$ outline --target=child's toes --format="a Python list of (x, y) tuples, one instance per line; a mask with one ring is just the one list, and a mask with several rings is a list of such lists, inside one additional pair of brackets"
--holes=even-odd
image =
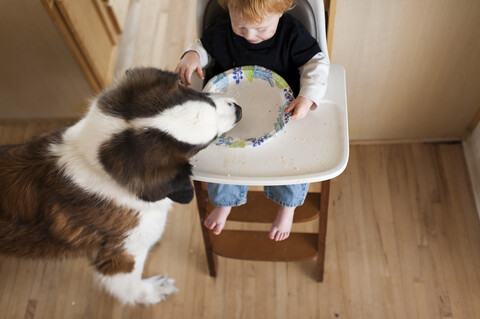
[(272, 240), (275, 240), (275, 238), (278, 232), (277, 233), (277, 228), (275, 227), (273, 227), (269, 233), (268, 237)]
[(283, 236), (283, 233), (279, 231), (278, 231), (275, 236), (275, 241), (281, 241)]
[(288, 238), (289, 234), (288, 232), (278, 232), (278, 236), (276, 236), (275, 240), (278, 241), (282, 241)]
[(204, 222), (204, 226), (209, 229), (212, 230), (216, 226), (216, 222), (207, 218)]
[(216, 225), (212, 230), (213, 234), (218, 235), (220, 234), (222, 230), (224, 225), (222, 224), (216, 224)]

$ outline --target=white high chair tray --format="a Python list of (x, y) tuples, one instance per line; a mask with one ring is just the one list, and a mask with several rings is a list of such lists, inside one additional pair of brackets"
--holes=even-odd
[(281, 185), (316, 182), (331, 179), (339, 175), (345, 169), (348, 159), (349, 146), (346, 95), (345, 74), (344, 67), (332, 64), (330, 68), (326, 95), (316, 110), (310, 112), (305, 119), (289, 121), (281, 132), (277, 133), (275, 138), (257, 147), (231, 148), (212, 144), (192, 158), (193, 172), (192, 179), (207, 182), (244, 185)]

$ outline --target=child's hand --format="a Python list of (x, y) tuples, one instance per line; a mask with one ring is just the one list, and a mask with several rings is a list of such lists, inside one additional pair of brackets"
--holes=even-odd
[(313, 111), (317, 107), (315, 103), (311, 100), (307, 98), (300, 96), (298, 96), (295, 100), (291, 102), (289, 106), (285, 109), (285, 113), (293, 112), (291, 119), (297, 120), (305, 118), (311, 108)]
[(184, 55), (178, 64), (176, 68), (175, 72), (179, 74), (180, 80), (181, 83), (187, 86), (191, 86), (191, 76), (194, 71), (196, 72), (200, 79), (204, 79), (202, 68), (200, 62), (200, 58), (197, 52), (193, 51), (187, 51)]

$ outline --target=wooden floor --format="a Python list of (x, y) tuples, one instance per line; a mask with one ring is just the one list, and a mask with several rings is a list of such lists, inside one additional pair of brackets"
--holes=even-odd
[[(123, 307), (114, 299), (101, 291), (94, 283), (91, 269), (85, 259), (61, 261), (34, 261), (0, 257), (0, 318), (290, 318), (413, 318), (456, 318), (461, 319), (480, 318), (480, 226), (464, 161), (461, 144), (447, 145), (400, 144), (392, 145), (352, 146), (349, 163), (345, 172), (332, 181), (328, 225), (325, 280), (319, 284), (314, 281), (315, 261), (292, 263), (250, 262), (219, 258), (219, 276), (213, 280), (208, 273), (195, 201), (188, 205), (176, 205), (171, 213), (163, 241), (151, 251), (143, 275), (167, 274), (175, 279), (179, 292), (164, 302), (151, 307)], [(65, 123), (50, 121), (25, 124), (0, 124), (0, 144), (21, 142), (29, 137)], [(314, 231), (316, 224), (296, 225), (296, 230)], [(246, 225), (238, 224), (232, 228), (246, 229)]]
[[(123, 307), (117, 301), (100, 290), (93, 281), (91, 268), (85, 259), (61, 261), (32, 261), (0, 257), (0, 318), (187, 318), (276, 318), (347, 318), (358, 319), (387, 318), (410, 319), (443, 318), (467, 319), (480, 318), (480, 224), (475, 208), (461, 145), (398, 144), (390, 145), (352, 146), (349, 163), (345, 172), (331, 182), (330, 211), (328, 223), (325, 280), (319, 284), (314, 281), (315, 262), (283, 263), (251, 262), (219, 258), (219, 273), (217, 279), (209, 278), (195, 201), (188, 205), (176, 205), (171, 213), (163, 239), (152, 251), (147, 261), (144, 276), (167, 274), (175, 279), (179, 292), (160, 304), (150, 307)], [(152, 65), (173, 70), (185, 45), (194, 38), (193, 0), (133, 0), (132, 9), (118, 68), (119, 72), (133, 65)], [(42, 122), (0, 124), (0, 144), (21, 142), (31, 136), (69, 122), (50, 121)], [(295, 225), (295, 230), (315, 231), (316, 222), (303, 225)], [(235, 224), (227, 227), (243, 229), (250, 227), (260, 229), (268, 226)]]

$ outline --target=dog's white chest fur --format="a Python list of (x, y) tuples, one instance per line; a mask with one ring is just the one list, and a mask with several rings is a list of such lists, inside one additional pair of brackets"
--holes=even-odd
[(169, 202), (165, 202), (165, 205), (159, 205), (158, 209), (157, 207), (140, 211), (139, 216), (139, 225), (129, 233), (124, 245), (127, 252), (133, 255), (142, 251), (147, 252), (150, 244), (158, 241), (162, 235), (164, 231), (167, 219), (167, 215), (171, 205), (171, 201)]

